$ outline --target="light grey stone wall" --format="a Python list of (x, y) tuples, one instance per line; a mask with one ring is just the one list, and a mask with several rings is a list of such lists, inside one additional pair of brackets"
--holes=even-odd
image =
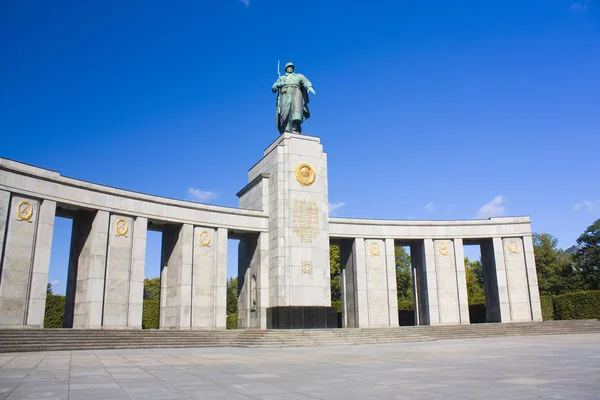
[(40, 205), (39, 212), (38, 225), (36, 233), (33, 263), (27, 310), (27, 318), (26, 325), (33, 327), (43, 328), (44, 323), (45, 305), (46, 301), (48, 278), (54, 226), (56, 207), (56, 203), (48, 200), (43, 200)]
[(523, 245), (521, 238), (503, 238), (503, 244), (506, 270), (506, 276), (508, 292), (508, 296), (510, 304), (511, 322), (526, 322), (532, 320), (531, 309), (531, 305), (529, 295), (529, 290)]
[[(0, 158), (0, 326), (41, 326), (56, 204), (75, 210), (67, 287), (65, 326), (79, 328), (137, 328), (141, 326), (146, 231), (149, 218), (166, 227), (163, 237), (160, 326), (172, 329), (208, 328), (217, 329), (225, 327), (226, 303), (226, 254), (228, 229), (242, 237), (255, 237), (242, 280), (257, 286), (242, 288), (240, 326), (266, 327), (266, 308), (278, 306), (330, 306), (329, 240), (341, 241), (344, 326), (393, 326), (397, 324), (397, 311), (395, 279), (394, 240), (411, 241), (417, 314), (420, 324), (446, 324), (469, 323), (464, 263), (463, 240), (481, 243), (488, 321), (500, 322), (542, 320), (529, 217), (512, 217), (470, 221), (407, 221), (328, 218), (327, 157), (318, 138), (285, 133), (265, 149), (264, 156), (249, 172), (247, 186), (238, 193), (240, 209), (214, 206), (161, 198), (107, 187), (64, 177), (57, 173)], [(305, 187), (296, 180), (295, 168), (302, 163), (310, 164), (317, 174), (314, 183)], [(17, 220), (15, 207), (21, 199), (28, 199), (35, 209), (30, 221)], [(121, 216), (129, 222), (128, 237), (114, 236), (114, 224)], [(211, 246), (201, 246), (197, 240), (201, 230), (208, 230), (212, 236)], [(315, 219), (301, 227), (294, 217), (314, 211)], [(370, 242), (376, 242), (381, 250), (378, 258), (369, 252)], [(437, 244), (449, 243), (448, 254), (436, 252)]]
[[(55, 203), (51, 201), (40, 201), (36, 199), (15, 195), (11, 196), (3, 191), (0, 198), (0, 222), (2, 226), (3, 249), (0, 261), (0, 327), (9, 328), (16, 328), (25, 326), (38, 327), (43, 327), (48, 270), (54, 220)], [(29, 219), (19, 218), (18, 207), (22, 201), (27, 201), (29, 205), (25, 207), (32, 212)], [(21, 214), (28, 215), (29, 211)]]
[(143, 301), (143, 296), (145, 272), (145, 266), (146, 244), (148, 220), (142, 217), (136, 217), (133, 225), (132, 254), (132, 258), (130, 274), (129, 299), (127, 325), (130, 328), (141, 329), (142, 325)]
[[(110, 215), (107, 257), (105, 278), (104, 293), (103, 315), (102, 324), (103, 328), (124, 328), (128, 327), (131, 266), (133, 258), (133, 241), (134, 229), (133, 218), (115, 214)], [(126, 221), (128, 228), (128, 232), (123, 235), (118, 235), (116, 224), (121, 219)]]
[(428, 325), (439, 325), (441, 322), (439, 305), (438, 284), (436, 266), (436, 261), (434, 241), (431, 239), (424, 239), (423, 246), (424, 254), (422, 268), (422, 281), (421, 289), (426, 300), (421, 308), (426, 317)]
[(10, 201), (11, 195), (9, 191), (0, 190), (0, 279), (1, 277), (3, 261), (5, 233), (7, 228), (8, 218), (10, 207)]
[(399, 325), (398, 304), (397, 297), (396, 269), (395, 250), (395, 243), (393, 239), (385, 239), (385, 251), (386, 261), (387, 279), (388, 303), (387, 305), (389, 317), (388, 325), (392, 327)]
[(533, 321), (542, 321), (542, 315), (538, 283), (532, 236), (523, 236), (523, 247), (526, 263), (526, 268), (529, 294), (530, 298), (532, 318)]
[(506, 267), (503, 242), (501, 238), (493, 238), (492, 241), (495, 269), (496, 280), (500, 318), (499, 322), (511, 322), (511, 316), (509, 292), (508, 287)]
[(191, 323), (192, 268), (193, 246), (193, 226), (188, 224), (184, 224), (177, 226), (169, 226), (163, 233), (163, 257), (166, 262), (166, 267), (162, 268), (166, 270), (166, 281), (164, 299), (164, 305), (161, 301), (160, 318), (160, 328), (171, 329), (190, 329)]
[(160, 328), (171, 329), (223, 329), (226, 325), (227, 229), (199, 226), (195, 227), (185, 224), (180, 226), (167, 226), (163, 232), (163, 265), (161, 273), (161, 293)]
[[(97, 211), (86, 221), (81, 221), (78, 234), (75, 239), (80, 241), (78, 245), (79, 250), (76, 254), (76, 270), (74, 294), (73, 328), (93, 329), (102, 327), (104, 293), (110, 214), (105, 211)], [(70, 272), (69, 280), (72, 286), (72, 277)]]
[[(458, 245), (459, 251), (457, 255), (455, 246), (457, 245), (455, 241), (451, 240), (433, 240), (434, 249), (435, 272), (435, 284), (437, 287), (437, 299), (440, 324), (452, 324), (469, 323), (467, 294), (466, 291), (466, 282), (464, 264), (464, 252), (462, 249), (462, 242)], [(467, 303), (466, 313), (461, 313), (460, 299)], [(432, 276), (428, 274), (428, 278)], [(461, 278), (459, 282), (459, 274)]]
[(252, 314), (253, 310), (251, 287), (251, 279), (253, 272), (250, 268), (250, 264), (252, 257), (256, 250), (257, 242), (255, 238), (247, 238), (239, 240), (238, 249), (238, 328), (253, 328)]
[[(26, 324), (28, 298), (30, 287), (36, 233), (39, 215), (39, 201), (30, 198), (14, 195), (11, 199), (7, 225), (6, 240), (2, 262), (2, 274), (0, 284), (0, 327), (18, 327)], [(18, 219), (17, 206), (22, 201), (29, 201), (34, 213), (28, 221)]]
[(342, 327), (357, 327), (357, 313), (355, 301), (354, 269), (354, 253), (353, 249), (354, 245), (354, 240), (345, 240), (339, 241), (340, 257), (341, 298), (342, 304)]
[[(143, 295), (145, 252), (145, 248), (147, 228), (147, 218), (136, 218), (112, 213), (110, 220), (105, 287), (104, 292), (103, 318), (102, 323), (104, 328), (141, 328), (143, 301)], [(118, 231), (117, 224), (121, 224), (123, 220), (127, 223), (127, 232)]]
[(239, 264), (238, 273), (239, 296), (238, 299), (238, 327), (243, 328), (266, 329), (266, 317), (269, 299), (269, 289), (268, 284), (269, 280), (268, 257), (269, 252), (267, 235), (264, 233), (257, 237), (242, 239), (239, 246), (238, 257)]
[(453, 240), (455, 258), (457, 290), (457, 297), (459, 309), (459, 324), (469, 324), (470, 320), (466, 277), (465, 258), (463, 240), (459, 238)]
[(411, 263), (413, 282), (413, 287), (415, 310), (415, 325), (429, 325), (429, 292), (427, 284), (427, 277), (425, 265), (425, 256), (424, 241), (417, 241), (410, 244)]
[[(218, 329), (225, 328), (226, 303), (226, 248), (227, 234), (218, 229), (206, 227), (194, 227), (192, 285), (192, 309), (191, 328)], [(223, 242), (225, 242), (225, 252), (223, 252)], [(211, 240), (207, 243), (207, 237)], [(225, 295), (225, 299), (223, 302), (223, 295)]]
[[(243, 189), (240, 196), (240, 206), (256, 208), (260, 206), (269, 215), (269, 248), (270, 258), (269, 281), (269, 307), (284, 306), (330, 306), (330, 289), (327, 176), (327, 159), (318, 138), (284, 133), (264, 151), (264, 156), (249, 172), (249, 183), (268, 173), (268, 191), (264, 190), (262, 201), (257, 191)], [(296, 167), (304, 163), (309, 164), (314, 170), (316, 175), (314, 183), (305, 187), (296, 180), (295, 171)], [(316, 218), (310, 226), (299, 226), (300, 216), (314, 213)], [(315, 233), (306, 232), (313, 228)], [(265, 184), (267, 180), (263, 179), (261, 184)]]
[(228, 230), (224, 228), (217, 228), (217, 246), (216, 269), (217, 273), (216, 278), (216, 293), (215, 312), (216, 310), (215, 325), (216, 329), (226, 329), (226, 314), (227, 298), (226, 294), (227, 276), (227, 248)]
[(501, 322), (501, 312), (499, 294), (498, 284), (497, 280), (496, 259), (494, 252), (494, 247), (492, 238), (481, 242), (481, 258), (483, 274), (483, 281), (486, 304), (486, 318), (487, 322)]
[[(359, 326), (362, 327), (373, 327), (398, 326), (397, 296), (396, 287), (394, 247), (393, 240), (388, 240), (368, 239), (364, 241), (364, 250), (366, 267), (365, 270), (366, 293), (362, 298), (366, 298), (366, 310), (367, 316)], [(359, 311), (365, 306), (358, 303)], [(395, 309), (395, 318), (392, 317)], [(392, 282), (394, 287), (390, 287)]]

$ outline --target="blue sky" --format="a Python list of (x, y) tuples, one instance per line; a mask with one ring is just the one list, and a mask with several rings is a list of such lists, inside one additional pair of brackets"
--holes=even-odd
[[(230, 0), (198, 1), (54, 1), (3, 0), (0, 11), (0, 156), (59, 171), (67, 176), (136, 191), (227, 206), (237, 206), (236, 192), (246, 184), (246, 171), (261, 157), (263, 149), (279, 135), (274, 124), (274, 96), (269, 90), (277, 75), (277, 60), (293, 62), (313, 82), (317, 95), (311, 98), (312, 117), (303, 126), (304, 133), (320, 137), (329, 158), (329, 193), (335, 216), (405, 219), (464, 219), (502, 215), (531, 215), (533, 230), (557, 235), (561, 247), (567, 248), (600, 214), (600, 186), (597, 178), (600, 129), (600, 1), (544, 0), (518, 1), (304, 1)], [(68, 221), (58, 221), (50, 278), (64, 287)], [(157, 235), (150, 236), (148, 276), (158, 269)]]

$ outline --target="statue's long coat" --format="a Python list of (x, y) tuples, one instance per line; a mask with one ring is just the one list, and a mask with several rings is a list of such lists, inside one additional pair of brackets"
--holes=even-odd
[[(297, 121), (297, 128), (300, 129), (300, 124), (311, 116), (308, 107), (309, 99), (307, 91), (312, 85), (310, 81), (302, 74), (291, 73), (280, 77), (273, 86), (273, 92), (278, 91), (276, 114), (276, 124), (280, 133), (291, 132), (293, 122)], [(276, 86), (278, 82), (283, 82), (284, 86), (278, 89)]]

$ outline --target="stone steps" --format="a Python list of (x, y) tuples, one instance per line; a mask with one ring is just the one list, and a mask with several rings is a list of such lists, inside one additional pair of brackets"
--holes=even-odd
[(54, 351), (146, 348), (223, 347), (279, 347), (366, 344), (425, 341), (451, 339), (465, 339), (482, 337), (600, 333), (600, 320), (582, 320), (580, 321), (552, 321), (533, 323), (487, 324), (467, 325), (345, 329), (317, 330), (243, 330), (209, 331), (145, 330), (108, 330), (49, 329), (45, 330), (25, 329), (0, 329), (0, 352)]

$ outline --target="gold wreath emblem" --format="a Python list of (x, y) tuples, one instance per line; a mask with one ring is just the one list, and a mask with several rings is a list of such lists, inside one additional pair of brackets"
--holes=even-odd
[(369, 245), (369, 252), (374, 256), (379, 256), (380, 254), (380, 248), (378, 244), (379, 243), (373, 242)]
[(509, 253), (516, 254), (518, 253), (518, 246), (516, 242), (511, 240), (508, 244), (507, 246)]
[(115, 226), (116, 236), (122, 236), (126, 237), (126, 236), (128, 232), (128, 221), (123, 218), (121, 218), (116, 221)]
[(205, 247), (209, 246), (211, 242), (211, 239), (210, 234), (208, 231), (204, 230), (200, 233), (199, 238), (200, 244)]
[(309, 164), (303, 163), (296, 167), (295, 172), (296, 178), (301, 185), (306, 186), (310, 186), (315, 180), (316, 175), (314, 170)]
[(448, 254), (449, 248), (448, 250), (448, 245), (446, 242), (442, 242), (438, 247), (438, 251), (440, 255), (448, 255)]
[(17, 206), (17, 216), (18, 220), (25, 221), (29, 221), (31, 218), (33, 214), (33, 207), (28, 201), (24, 200), (20, 202), (19, 202)]

